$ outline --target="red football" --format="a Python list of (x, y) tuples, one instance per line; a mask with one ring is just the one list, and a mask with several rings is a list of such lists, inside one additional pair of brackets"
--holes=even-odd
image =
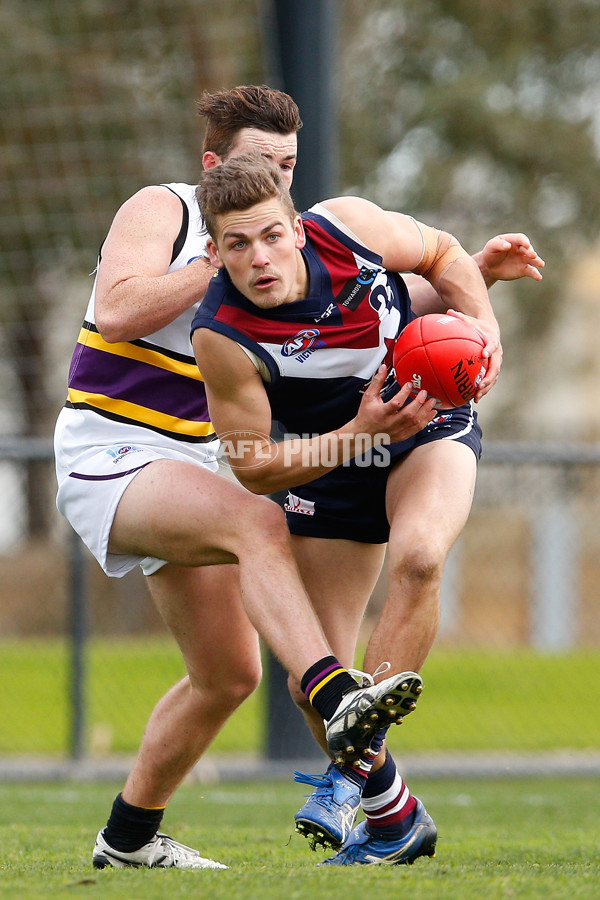
[(396, 378), (401, 385), (412, 381), (414, 395), (423, 389), (438, 401), (437, 406), (442, 409), (452, 408), (470, 401), (474, 396), (488, 366), (488, 359), (482, 356), (485, 341), (473, 326), (453, 316), (438, 314), (429, 314), (417, 318), (408, 324), (398, 337), (395, 345), (393, 360)]

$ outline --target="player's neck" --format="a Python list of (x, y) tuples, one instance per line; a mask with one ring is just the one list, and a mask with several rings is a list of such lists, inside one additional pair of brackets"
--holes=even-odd
[(286, 302), (292, 302), (308, 298), (310, 287), (310, 278), (308, 265), (301, 251), (302, 250), (296, 249), (297, 271), (297, 275), (293, 290), (290, 295), (290, 299)]

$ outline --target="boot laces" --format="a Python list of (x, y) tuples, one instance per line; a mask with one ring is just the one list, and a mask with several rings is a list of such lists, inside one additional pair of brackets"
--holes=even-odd
[(380, 664), (372, 675), (361, 670), (350, 668), (348, 670), (349, 674), (356, 678), (361, 688), (373, 686), (377, 677), (383, 674), (391, 669), (391, 664), (389, 661), (385, 661)]
[(199, 852), (174, 840), (168, 835), (158, 832), (152, 849), (148, 858), (148, 865), (151, 867), (157, 856), (161, 854), (173, 862), (184, 859), (189, 860), (195, 859), (199, 857)]

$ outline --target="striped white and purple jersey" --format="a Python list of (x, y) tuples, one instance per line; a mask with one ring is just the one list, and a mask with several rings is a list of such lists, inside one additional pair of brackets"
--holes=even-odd
[(391, 367), (393, 344), (398, 334), (414, 316), (405, 284), (399, 275), (384, 269), (380, 256), (366, 247), (329, 211), (318, 204), (302, 215), (307, 239), (302, 251), (309, 273), (309, 292), (306, 298), (268, 310), (261, 309), (250, 302), (235, 288), (224, 270), (212, 279), (204, 301), (195, 316), (191, 329), (208, 328), (230, 337), (260, 358), (274, 419), (280, 422), (288, 433), (301, 434), (325, 433), (343, 425), (355, 415), (361, 399), (361, 391), (384, 362)]
[[(96, 283), (92, 293), (70, 366), (67, 401), (61, 415), (63, 440), (71, 445), (102, 444), (123, 441), (178, 447), (214, 441), (216, 437), (209, 418), (204, 385), (191, 350), (189, 335), (190, 326), (198, 305), (194, 305), (161, 330), (142, 339), (108, 344), (97, 331), (94, 312)], [(168, 273), (182, 268), (206, 252), (206, 236), (192, 185), (175, 183), (164, 186), (180, 197), (182, 205), (182, 227), (174, 245)]]

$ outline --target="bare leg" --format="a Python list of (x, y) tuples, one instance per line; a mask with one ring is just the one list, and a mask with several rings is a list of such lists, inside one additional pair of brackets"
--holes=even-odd
[[(258, 635), (245, 614), (239, 595), (238, 571), (236, 565), (199, 568), (185, 568), (168, 565), (148, 579), (150, 591), (165, 621), (178, 641), (189, 674), (172, 688), (157, 704), (148, 722), (136, 760), (122, 793), (127, 803), (147, 808), (165, 806), (174, 792), (205, 751), (234, 710), (258, 685), (261, 673)], [(181, 627), (179, 610), (186, 607), (190, 609), (186, 627)]]
[[(418, 669), (426, 658), (437, 631), (441, 575), (446, 556), (468, 517), (475, 483), (476, 463), (472, 450), (462, 445), (442, 441), (417, 449), (395, 467), (388, 480), (386, 499), (391, 530), (388, 551), (388, 597), (365, 654), (364, 670), (374, 672), (381, 661), (390, 661), (393, 673)], [(316, 791), (296, 815), (297, 829), (316, 844), (329, 843), (334, 847), (347, 840), (359, 801), (365, 811), (369, 828), (386, 827), (376, 833), (384, 841), (390, 827), (397, 836), (411, 835), (410, 828), (421, 828), (427, 817), (430, 843), (418, 856), (435, 846), (436, 828), (407, 787), (383, 744), (371, 768), (361, 772), (368, 775), (364, 789), (351, 784), (357, 773), (328, 771), (320, 782), (300, 774), (297, 780), (320, 786), (322, 795)], [(328, 637), (347, 666), (352, 631), (355, 639), (360, 622), (359, 615), (371, 593), (374, 581), (369, 584), (369, 570), (376, 577), (375, 556), (362, 549), (368, 545), (352, 543), (344, 556), (343, 547), (318, 549), (318, 540), (309, 545), (295, 548), (300, 567)], [(308, 710), (304, 710), (318, 741), (322, 732)], [(345, 864), (344, 849), (334, 859), (337, 864)], [(317, 594), (322, 579), (322, 595)], [(296, 691), (297, 703), (303, 700)], [(346, 594), (353, 599), (348, 606)], [(310, 582), (311, 566), (314, 580)]]
[(476, 476), (476, 458), (469, 448), (455, 441), (441, 440), (417, 448), (393, 470), (388, 482), (387, 501), (391, 530), (388, 548), (388, 596), (382, 613), (369, 642), (365, 659), (367, 670), (383, 658), (391, 662), (393, 671), (420, 670), (436, 637), (439, 620), (439, 596), (443, 567), (448, 553), (464, 526), (471, 508)]
[[(344, 666), (351, 668), (354, 664), (357, 641), (365, 609), (381, 569), (385, 552), (385, 545), (373, 545), (344, 540), (333, 540), (292, 536), (292, 545), (302, 578), (315, 610), (334, 653)], [(290, 693), (304, 715), (317, 743), (327, 753), (323, 723), (308, 702), (296, 680), (290, 677), (289, 682)]]
[(260, 677), (260, 656), (255, 625), (284, 664), (297, 680), (318, 659), (331, 653), (299, 579), (281, 509), (269, 500), (254, 495), (225, 478), (186, 463), (162, 460), (149, 464), (130, 484), (119, 503), (112, 527), (110, 548), (113, 553), (131, 552), (167, 559), (169, 563), (147, 580), (153, 599), (180, 647), (189, 674), (159, 701), (149, 720), (137, 758), (122, 794), (132, 806), (163, 807), (237, 706), (255, 688)]
[[(287, 669), (299, 681), (309, 665), (331, 652), (302, 585), (292, 552), (281, 509), (270, 500), (256, 496), (225, 478), (188, 464), (163, 459), (150, 464), (137, 475), (125, 492), (117, 509), (111, 535), (111, 552), (131, 552), (163, 558), (178, 566), (194, 567), (237, 562), (242, 602), (249, 619)], [(170, 626), (184, 632), (193, 610), (178, 598), (170, 609)]]
[[(364, 671), (373, 672), (382, 661), (390, 661), (393, 672), (419, 671), (436, 636), (439, 619), (439, 593), (444, 562), (450, 549), (466, 522), (472, 501), (476, 471), (475, 456), (469, 448), (454, 441), (438, 441), (413, 451), (391, 474), (388, 484), (388, 513), (392, 526), (388, 549), (389, 583), (386, 604), (369, 642), (364, 663)], [(292, 542), (303, 580), (333, 650), (344, 665), (352, 666), (363, 614), (381, 569), (385, 548), (381, 545), (369, 545), (351, 541), (337, 541), (293, 537)], [(319, 745), (324, 748), (323, 726), (308, 705), (297, 684), (290, 677), (290, 693), (302, 710)], [(383, 764), (386, 754), (382, 750), (374, 764), (375, 771)]]

